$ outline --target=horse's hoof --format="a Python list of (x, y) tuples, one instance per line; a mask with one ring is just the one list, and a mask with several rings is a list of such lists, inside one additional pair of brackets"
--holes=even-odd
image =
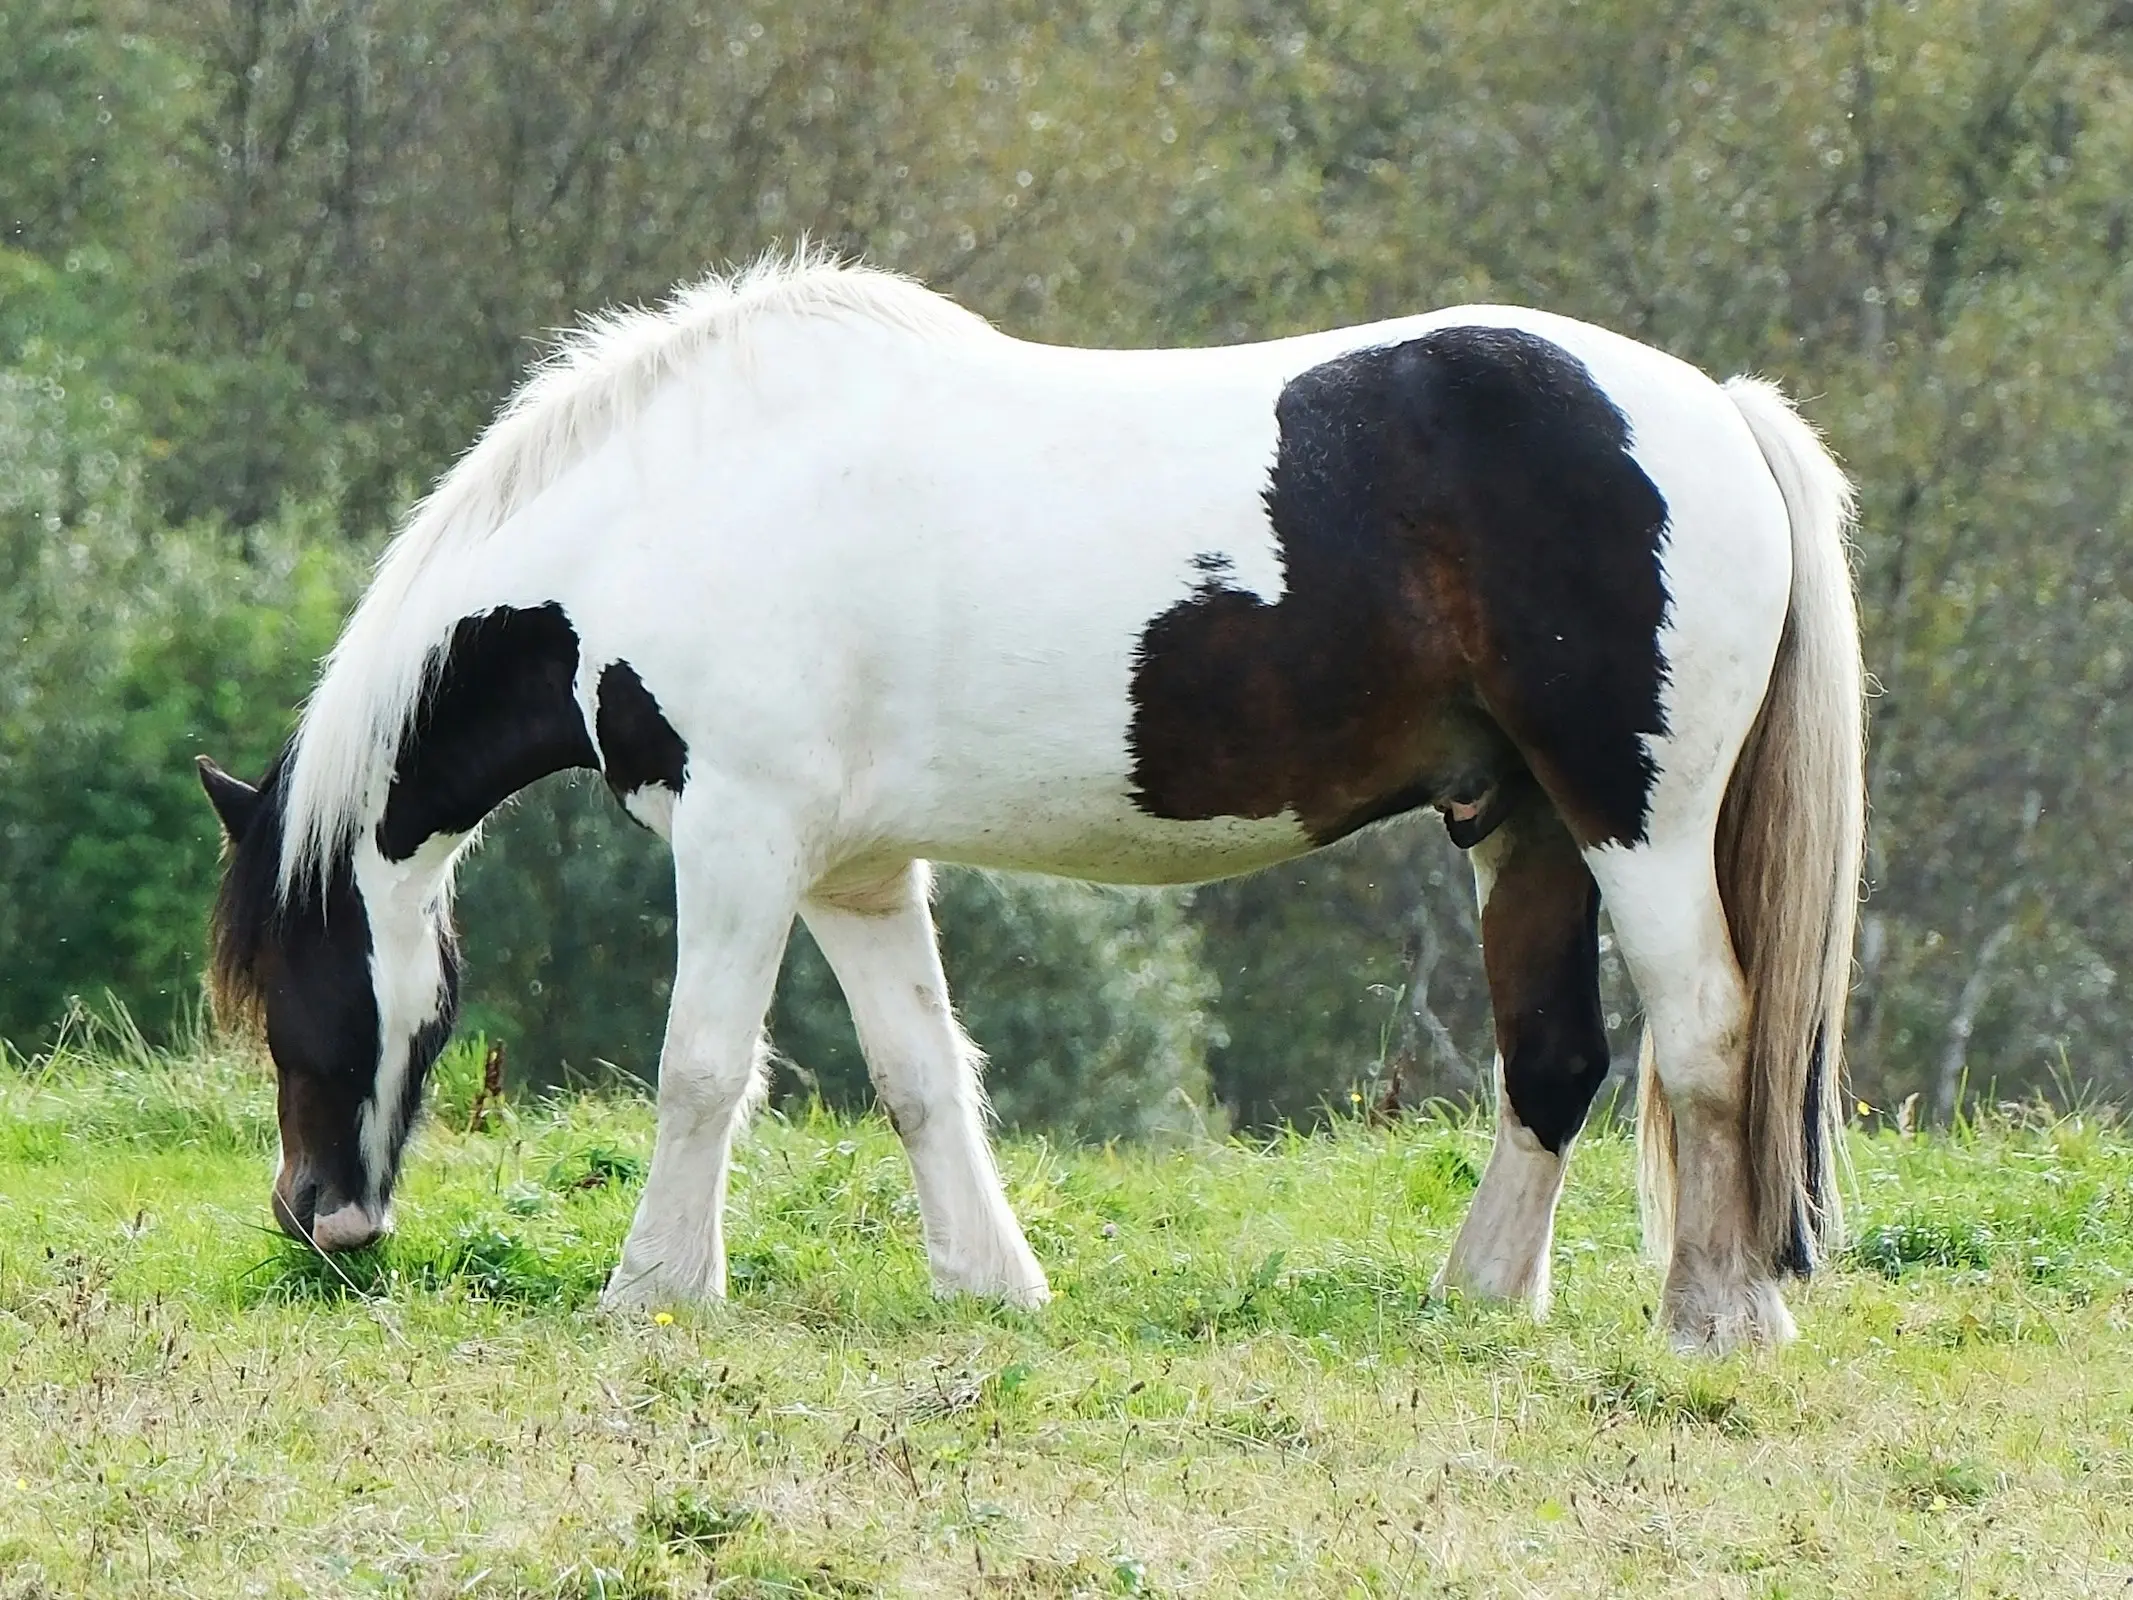
[(1746, 1349), (1779, 1347), (1797, 1336), (1794, 1322), (1775, 1281), (1768, 1279), (1729, 1283), (1669, 1281), (1662, 1303), (1662, 1320), (1672, 1350), (1684, 1356), (1722, 1356)]

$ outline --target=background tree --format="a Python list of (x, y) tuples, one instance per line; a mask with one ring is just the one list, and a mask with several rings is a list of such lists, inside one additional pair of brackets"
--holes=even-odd
[[(163, 1017), (189, 993), (214, 844), (186, 759), (208, 745), (256, 763), (282, 734), (361, 567), (407, 502), (464, 448), (555, 326), (803, 235), (921, 276), (1026, 338), (1140, 345), (1258, 337), (1462, 301), (1532, 302), (1612, 325), (1714, 371), (1766, 370), (1806, 397), (1861, 482), (1860, 578), (1876, 698), (1870, 894), (1862, 931), (1854, 1073), (1868, 1099), (1950, 1113), (1962, 1091), (2128, 1090), (2128, 676), (2133, 310), (2125, 173), (2133, 163), (2133, 10), (2121, 0), (1845, 0), (1776, 10), (1724, 0), (1392, 4), (1392, 0), (1130, 0), (1067, 16), (1034, 4), (445, 4), (443, 0), (22, 1), (0, 18), (0, 1031), (33, 1036), (73, 992), (105, 988)], [(1166, 1129), (1201, 1083), (1244, 1124), (1310, 1118), (1398, 1083), (1403, 1097), (1485, 1090), (1490, 1046), (1465, 867), (1424, 818), (1260, 878), (1154, 899), (955, 876), (941, 890), (950, 964), (1006, 1114), (1097, 1135)], [(464, 886), (475, 1014), (534, 1076), (651, 1058), (672, 936), (666, 863), (591, 784), (552, 783), (497, 821)], [(859, 1094), (846, 1024), (803, 940), (775, 1012), (797, 1092)], [(1609, 972), (1618, 1048), (1634, 1033), (1634, 1003)]]

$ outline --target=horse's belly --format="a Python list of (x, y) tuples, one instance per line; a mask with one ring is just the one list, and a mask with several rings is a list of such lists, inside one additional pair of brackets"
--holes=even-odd
[(1080, 800), (1057, 791), (995, 806), (981, 805), (954, 824), (928, 830), (932, 836), (914, 841), (914, 852), (941, 861), (999, 869), (1032, 871), (1091, 881), (1124, 884), (1183, 884), (1236, 875), (1299, 856), (1316, 847), (1312, 838), (1294, 816), (1215, 818), (1181, 822), (1150, 817), (1137, 809), (1122, 791), (1108, 804), (1094, 794)]

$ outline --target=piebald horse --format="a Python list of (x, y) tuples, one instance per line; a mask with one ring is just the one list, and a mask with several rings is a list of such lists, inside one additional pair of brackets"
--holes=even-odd
[(280, 1226), (330, 1252), (378, 1237), (427, 1072), (454, 1024), (459, 971), (449, 900), (455, 865), (493, 808), (545, 774), (591, 768), (674, 855), (679, 939), (649, 1176), (604, 1302), (623, 1307), (723, 1295), (729, 1152), (762, 1078), (762, 1021), (794, 916), (805, 920), (846, 993), (881, 1102), (909, 1153), (935, 1285), (1035, 1305), (1049, 1288), (1005, 1198), (989, 1143), (976, 1055), (952, 1012), (929, 916), (929, 860), (1141, 885), (1204, 881), (1296, 857), (1388, 816), (1434, 806), (1474, 864), (1498, 1056), (1496, 1142), (1439, 1284), (1547, 1308), (1554, 1213), (1570, 1148), (1610, 1062), (1595, 978), (1602, 902), (1646, 1014), (1641, 1122), (1647, 1237), (1667, 1267), (1660, 1319), (1681, 1348), (1721, 1350), (1792, 1333), (1779, 1280), (1808, 1273), (1836, 1237), (1840, 1054), (1863, 827), (1861, 663), (1848, 551), (1851, 490), (1813, 431), (1769, 384), (1715, 381), (1649, 346), (1549, 313), (1487, 305), (1224, 349), (1101, 351), (1031, 345), (897, 275), (805, 259), (688, 287), (659, 310), (607, 315), (564, 342), (402, 528), (332, 653), (297, 730), (255, 788), (201, 762), (229, 846), (212, 932), (220, 1011), (258, 1024), (278, 1070), (281, 1153), (271, 1201)]

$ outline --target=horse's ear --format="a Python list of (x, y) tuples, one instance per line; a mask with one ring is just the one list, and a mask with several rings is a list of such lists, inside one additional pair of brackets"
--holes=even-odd
[(229, 774), (203, 754), (196, 758), (200, 781), (217, 814), (226, 835), (233, 843), (242, 839), (256, 816), (259, 804), (259, 792), (257, 788)]

